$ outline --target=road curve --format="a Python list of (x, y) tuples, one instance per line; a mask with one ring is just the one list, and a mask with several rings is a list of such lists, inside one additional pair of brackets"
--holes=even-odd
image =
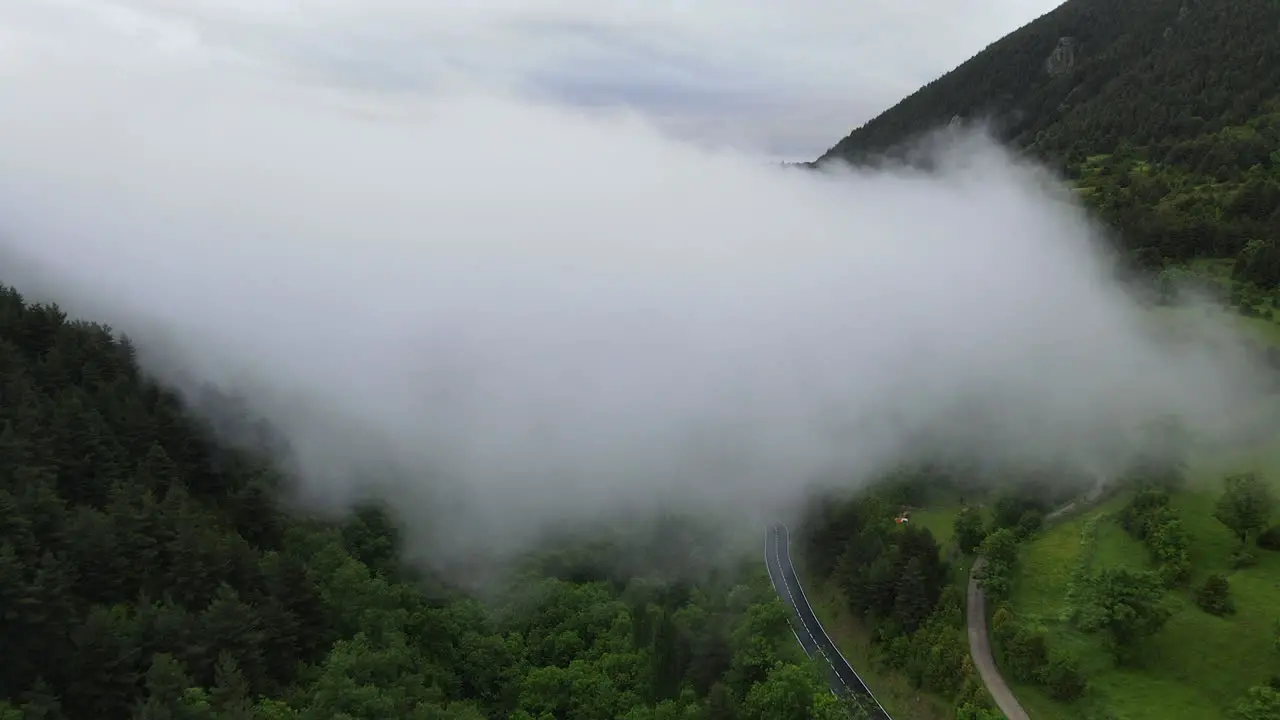
[(799, 621), (799, 631), (793, 623), (793, 632), (801, 646), (810, 658), (820, 655), (828, 667), (828, 680), (833, 693), (840, 696), (860, 695), (871, 700), (873, 707), (870, 717), (874, 720), (893, 720), (875, 699), (870, 690), (841, 654), (816, 617), (794, 570), (789, 552), (789, 533), (785, 525), (778, 524), (769, 528), (766, 534), (765, 553), (766, 566), (772, 584), (779, 597), (792, 609), (794, 618)]
[(967, 594), (967, 630), (972, 661), (989, 693), (1002, 713), (1010, 720), (1030, 720), (995, 664), (988, 633), (984, 591), (978, 578), (985, 559), (980, 557), (975, 560), (970, 573)]
[[(977, 557), (971, 568), (967, 593), (967, 632), (972, 660), (985, 686), (1000, 710), (1008, 720), (1031, 720), (1020, 704), (995, 663), (990, 642), (985, 602), (985, 593), (978, 578), (985, 563), (985, 558)], [(1073, 500), (1044, 517), (1046, 523), (1059, 519), (1079, 506), (1086, 507), (1099, 500), (1105, 486), (1100, 482), (1079, 502)]]

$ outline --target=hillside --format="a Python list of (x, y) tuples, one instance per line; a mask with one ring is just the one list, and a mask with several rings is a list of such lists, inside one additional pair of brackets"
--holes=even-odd
[[(1214, 293), (1246, 318), (1224, 315), (1267, 344), (1279, 338), (1280, 271), (1280, 3), (1264, 0), (1212, 3), (1202, 0), (1072, 0), (1007, 36), (857, 129), (813, 163), (868, 163), (905, 152), (915, 138), (953, 122), (985, 122), (999, 138), (1060, 172), (1108, 225), (1134, 265), (1159, 273), (1159, 302), (1170, 301), (1183, 281)], [(994, 608), (989, 624), (997, 663), (1031, 717), (1072, 719), (1280, 718), (1280, 624), (1271, 599), (1280, 583), (1275, 495), (1280, 492), (1280, 443), (1223, 457), (1192, 442), (1182, 446), (1188, 454), (1157, 473), (1141, 466), (1110, 484), (1111, 499), (1073, 519), (1042, 529), (1036, 517), (1001, 516), (999, 496), (967, 490), (959, 498), (921, 497), (913, 519), (935, 530), (944, 554), (959, 565), (980, 552), (1000, 570), (982, 580)], [(808, 549), (814, 574), (827, 589), (826, 620), (852, 619), (845, 647), (867, 647), (864, 661), (948, 702), (964, 704), (950, 673), (906, 661), (896, 639), (883, 643), (882, 616), (864, 612), (870, 568), (858, 569), (861, 539), (836, 543), (847, 553), (837, 559), (819, 543)], [(953, 638), (927, 638), (934, 659), (947, 657)], [(1223, 511), (1242, 477), (1252, 489), (1231, 503), (1247, 512)], [(1238, 518), (1250, 516), (1242, 544)], [(861, 523), (846, 519), (848, 535)]]
[[(1112, 500), (1027, 541), (994, 633), (1004, 670), (1016, 680), (1019, 697), (1036, 718), (1120, 717), (1133, 719), (1188, 720), (1213, 717), (1280, 718), (1280, 662), (1274, 594), (1280, 575), (1274, 520), (1276, 448), (1255, 457), (1193, 463), (1187, 476), (1166, 487), (1145, 482), (1128, 485)], [(1044, 648), (1076, 658), (1088, 687), (1076, 698), (1063, 698), (1035, 672), (1034, 653)], [(1240, 496), (1259, 509), (1242, 544), (1237, 519), (1223, 512), (1224, 502)], [(1232, 484), (1243, 481), (1250, 490), (1242, 497)]]
[(1280, 223), (1280, 3), (1269, 0), (1210, 2), (1204, 0), (1072, 0), (1000, 40), (851, 133), (816, 161), (817, 165), (839, 159), (857, 163), (898, 148), (920, 134), (955, 120), (990, 120), (999, 136), (1061, 171), (1076, 183), (1093, 207), (1121, 232), (1123, 245), (1141, 265), (1151, 267), (1198, 258), (1234, 258), (1237, 276), (1270, 288), (1280, 282), (1280, 255), (1273, 242)]
[[(1048, 474), (1027, 485), (926, 467), (850, 499), (826, 498), (805, 523), (804, 559), (820, 615), (847, 656), (859, 663), (875, 691), (895, 700), (894, 717), (981, 720), (1003, 716), (967, 705), (983, 694), (964, 640), (963, 587), (972, 561), (980, 553), (988, 563), (980, 578), (990, 604), (990, 636), (998, 666), (1029, 715), (1037, 720), (1127, 720), (1280, 719), (1280, 619), (1273, 599), (1280, 580), (1280, 443), (1240, 453), (1214, 454), (1190, 444), (1181, 455), (1141, 460), (1108, 484), (1098, 503), (1056, 513), (1074, 488)], [(906, 548), (926, 548), (931, 566), (912, 559)], [(895, 526), (892, 518), (909, 507), (909, 522)], [(911, 620), (910, 611), (925, 613), (926, 621)], [(914, 568), (894, 572), (895, 564)]]
[[(132, 344), (105, 327), (71, 319), (56, 307), (28, 304), (18, 293), (0, 286), (0, 574), (0, 720), (333, 720), (424, 720), (658, 718), (769, 719), (847, 718), (796, 644), (787, 617), (756, 556), (714, 574), (689, 568), (625, 566), (622, 556), (667, 559), (655, 544), (670, 538), (596, 538), (581, 546), (532, 549), (523, 569), (486, 605), (435, 578), (408, 572), (400, 564), (401, 533), (378, 506), (366, 506), (340, 520), (288, 513), (277, 504), (285, 480), (266, 457), (227, 447), (193, 408), (139, 369)], [(222, 424), (237, 415), (226, 399), (211, 391), (201, 403), (219, 403)]]

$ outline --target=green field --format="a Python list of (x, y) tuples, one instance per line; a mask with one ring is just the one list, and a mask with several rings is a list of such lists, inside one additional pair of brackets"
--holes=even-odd
[(1191, 318), (1207, 319), (1228, 324), (1242, 330), (1246, 336), (1250, 336), (1264, 343), (1280, 346), (1280, 322), (1276, 321), (1276, 309), (1266, 309), (1270, 316), (1247, 317), (1231, 312), (1214, 308), (1161, 308), (1153, 308), (1151, 313), (1158, 322), (1167, 319), (1177, 322), (1183, 322)]
[(1140, 655), (1130, 667), (1117, 667), (1095, 636), (1081, 634), (1061, 619), (1071, 571), (1082, 550), (1081, 531), (1089, 517), (1100, 517), (1093, 567), (1148, 567), (1147, 550), (1109, 518), (1129, 499), (1123, 496), (1053, 527), (1027, 545), (1010, 604), (1020, 618), (1047, 631), (1051, 646), (1076, 653), (1091, 687), (1085, 699), (1070, 707), (1050, 700), (1038, 687), (1015, 686), (1019, 698), (1037, 720), (1075, 720), (1092, 717), (1108, 717), (1123, 720), (1198, 720), (1226, 717), (1225, 709), (1236, 702), (1250, 686), (1261, 684), (1280, 669), (1280, 656), (1273, 644), (1275, 622), (1280, 618), (1280, 606), (1275, 603), (1280, 585), (1280, 554), (1255, 549), (1259, 564), (1243, 570), (1231, 570), (1227, 558), (1238, 542), (1211, 514), (1221, 490), (1221, 475), (1228, 470), (1256, 469), (1267, 473), (1274, 483), (1280, 476), (1280, 448), (1252, 456), (1203, 463), (1193, 468), (1190, 488), (1173, 496), (1172, 503), (1192, 537), (1193, 584), (1214, 571), (1228, 576), (1238, 613), (1223, 619), (1196, 608), (1186, 589), (1171, 591), (1166, 599), (1175, 612), (1165, 629), (1142, 645)]
[[(1260, 315), (1246, 318), (1233, 310), (1218, 308), (1177, 309), (1155, 308), (1155, 315), (1210, 317), (1217, 322), (1224, 322), (1240, 329), (1258, 339), (1271, 344), (1280, 344), (1280, 311), (1277, 307), (1278, 296), (1273, 295), (1259, 299), (1264, 301), (1255, 308)], [(1201, 259), (1190, 262), (1184, 270), (1189, 275), (1218, 284), (1226, 292), (1234, 285), (1231, 279), (1234, 259)]]
[[(1280, 617), (1280, 554), (1254, 549), (1259, 564), (1243, 570), (1231, 570), (1227, 559), (1238, 542), (1211, 514), (1222, 489), (1221, 478), (1229, 472), (1254, 469), (1265, 474), (1280, 492), (1280, 443), (1230, 456), (1198, 458), (1190, 469), (1190, 486), (1170, 499), (1191, 536), (1192, 584), (1197, 583), (1212, 571), (1227, 575), (1238, 612), (1224, 619), (1209, 615), (1194, 605), (1188, 590), (1171, 591), (1166, 598), (1175, 613), (1163, 632), (1144, 643), (1139, 658), (1129, 667), (1117, 668), (1096, 637), (1083, 635), (1061, 620), (1071, 570), (1081, 552), (1081, 532), (1090, 517), (1099, 518), (1093, 568), (1110, 567), (1148, 568), (1147, 549), (1109, 518), (1129, 499), (1121, 496), (1048, 529), (1025, 547), (1010, 606), (1020, 618), (1047, 631), (1052, 646), (1077, 654), (1090, 685), (1086, 698), (1070, 706), (1053, 701), (1038, 687), (1012, 683), (1022, 704), (1036, 720), (1086, 720), (1093, 717), (1121, 720), (1199, 720), (1226, 717), (1226, 710), (1251, 686), (1264, 683), (1272, 673), (1280, 673), (1280, 654), (1273, 645), (1275, 623)], [(1215, 320), (1228, 322), (1265, 343), (1280, 344), (1280, 324), (1266, 317), (1248, 318), (1226, 312), (1210, 311)], [(1206, 261), (1194, 269), (1208, 276), (1229, 276), (1229, 264)], [(1156, 314), (1174, 317), (1197, 311), (1163, 309)]]
[(934, 506), (913, 510), (910, 517), (910, 523), (929, 529), (941, 547), (944, 554), (950, 554), (954, 531), (954, 521), (961, 508), (959, 504), (950, 505)]
[[(1224, 619), (1209, 615), (1195, 606), (1187, 589), (1171, 591), (1166, 598), (1175, 613), (1162, 633), (1147, 641), (1130, 667), (1117, 667), (1097, 637), (1076, 632), (1062, 618), (1071, 572), (1081, 551), (1081, 532), (1089, 518), (1099, 518), (1093, 567), (1148, 568), (1147, 549), (1109, 518), (1130, 498), (1122, 495), (1049, 526), (1025, 546), (1010, 605), (1022, 621), (1046, 631), (1051, 646), (1077, 655), (1090, 686), (1085, 698), (1070, 705), (1051, 700), (1040, 687), (1011, 682), (1021, 702), (1035, 720), (1203, 720), (1227, 717), (1226, 711), (1252, 686), (1264, 683), (1273, 673), (1280, 674), (1280, 652), (1273, 646), (1280, 608), (1280, 554), (1252, 548), (1259, 560), (1255, 567), (1232, 571), (1227, 558), (1238, 545), (1234, 536), (1211, 515), (1226, 473), (1247, 470), (1262, 471), (1280, 491), (1280, 442), (1258, 450), (1219, 457), (1200, 457), (1192, 463), (1188, 488), (1170, 500), (1191, 535), (1192, 584), (1214, 571), (1227, 575), (1238, 612)], [(915, 690), (900, 675), (877, 667), (867, 631), (845, 608), (839, 589), (809, 579), (805, 581), (815, 610), (834, 640), (895, 718), (951, 718), (950, 702)], [(929, 528), (961, 575), (968, 572), (968, 563), (959, 557), (953, 541), (953, 522), (962, 505), (952, 499), (937, 498), (937, 502), (911, 512), (911, 523)], [(1247, 318), (1227, 311), (1158, 308), (1152, 314), (1159, 321), (1184, 322), (1189, 315), (1232, 324), (1265, 343), (1280, 344), (1280, 323), (1263, 317)], [(1229, 267), (1203, 265), (1196, 271), (1217, 276), (1229, 271)]]

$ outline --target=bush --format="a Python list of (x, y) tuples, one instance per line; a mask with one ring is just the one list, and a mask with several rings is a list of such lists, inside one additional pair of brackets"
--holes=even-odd
[(1007, 600), (1011, 586), (1011, 582), (1018, 551), (1018, 540), (1016, 534), (1008, 528), (1003, 528), (988, 535), (979, 548), (986, 561), (978, 577), (987, 596), (993, 604)]
[(1000, 497), (993, 503), (991, 511), (991, 522), (992, 530), (1007, 529), (1017, 529), (1027, 512), (1034, 512), (1043, 515), (1045, 505), (1041, 501), (1022, 495), (1013, 494)]
[(1151, 516), (1168, 507), (1169, 499), (1168, 493), (1164, 489), (1148, 487), (1138, 492), (1126, 506), (1118, 514), (1119, 523), (1125, 530), (1138, 539), (1145, 540), (1148, 533), (1148, 522)]
[(1001, 654), (1015, 679), (1025, 682), (1034, 681), (1048, 664), (1048, 649), (1043, 633), (1011, 623), (1001, 639)]
[(956, 720), (1003, 720), (1004, 716), (993, 709), (982, 707), (972, 703), (965, 703), (965, 704), (957, 706), (955, 716)]
[(1238, 702), (1232, 710), (1229, 716), (1243, 720), (1264, 720), (1280, 716), (1280, 692), (1268, 685), (1251, 687), (1247, 692), (1245, 697)]
[(967, 555), (973, 555), (986, 537), (981, 511), (976, 506), (966, 506), (957, 516), (954, 521), (954, 535), (957, 545), (961, 551)]
[(1164, 584), (1168, 587), (1173, 587), (1185, 584), (1189, 577), (1190, 569), (1188, 561), (1172, 562), (1162, 564), (1157, 567), (1156, 571)]
[(1188, 534), (1180, 520), (1167, 510), (1152, 516), (1145, 542), (1167, 586), (1179, 585), (1189, 580), (1190, 558), (1189, 550), (1190, 542)]
[(1020, 540), (1028, 539), (1041, 529), (1043, 525), (1044, 514), (1040, 511), (1036, 509), (1031, 509), (1024, 512), (1020, 517), (1015, 530)]
[(1280, 524), (1269, 528), (1258, 535), (1256, 539), (1256, 543), (1259, 548), (1272, 551), (1280, 551)]
[(1215, 573), (1208, 576), (1205, 580), (1195, 591), (1195, 603), (1206, 612), (1220, 616), (1235, 613), (1234, 603), (1230, 596), (1229, 583), (1223, 575)]
[(1086, 688), (1086, 682), (1079, 670), (1077, 661), (1073, 657), (1059, 656), (1054, 658), (1041, 672), (1039, 677), (1040, 681), (1048, 690), (1051, 696), (1060, 701), (1069, 702), (1082, 696)]
[(1229, 559), (1229, 562), (1232, 569), (1241, 569), (1254, 566), (1257, 562), (1257, 556), (1253, 553), (1246, 549), (1240, 548), (1232, 553)]
[(992, 614), (990, 625), (991, 630), (995, 633), (1000, 633), (1007, 627), (1011, 626), (1015, 621), (1015, 617), (1005, 604), (1001, 604)]
[(1169, 506), (1169, 495), (1165, 489), (1149, 487), (1139, 492), (1120, 512), (1118, 518), (1122, 527), (1134, 537), (1143, 541), (1155, 562), (1159, 573), (1166, 586), (1181, 585), (1188, 580), (1190, 564), (1189, 553), (1190, 539), (1186, 530), (1177, 515)]
[(978, 677), (976, 672), (971, 672), (965, 681), (955, 701), (956, 712), (956, 720), (984, 720), (991, 718), (1002, 720), (1004, 716), (995, 710), (986, 687)]

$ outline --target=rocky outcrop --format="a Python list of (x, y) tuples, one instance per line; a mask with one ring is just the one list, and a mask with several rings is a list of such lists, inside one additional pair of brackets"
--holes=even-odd
[(1056, 77), (1068, 74), (1073, 70), (1076, 64), (1078, 52), (1078, 44), (1074, 37), (1060, 37), (1056, 46), (1044, 63), (1049, 76)]

